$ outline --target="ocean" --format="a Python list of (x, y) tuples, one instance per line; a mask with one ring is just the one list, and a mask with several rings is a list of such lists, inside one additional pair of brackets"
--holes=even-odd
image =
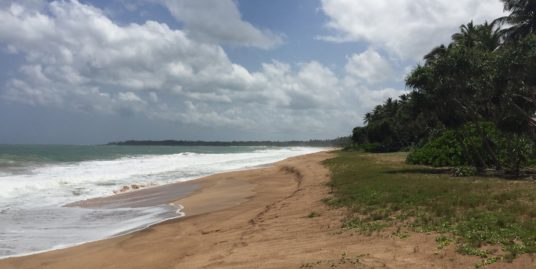
[(111, 146), (107, 145), (91, 146), (51, 145), (0, 145), (0, 258), (23, 255), (71, 246), (116, 236), (170, 219), (182, 216), (176, 207), (166, 205), (138, 208), (89, 209), (63, 206), (70, 203), (87, 199), (112, 195), (126, 185), (159, 186), (172, 183), (191, 180), (216, 173), (252, 168), (300, 155), (321, 151), (323, 148), (291, 147), (284, 148), (274, 147), (196, 147), (174, 146)]

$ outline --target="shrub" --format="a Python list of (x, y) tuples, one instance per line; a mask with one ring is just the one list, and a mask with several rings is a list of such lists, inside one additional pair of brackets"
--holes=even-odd
[(379, 143), (367, 143), (369, 144), (364, 144), (360, 145), (362, 149), (366, 152), (373, 153), (380, 153), (389, 151), (381, 144)]
[(456, 177), (468, 177), (477, 175), (477, 171), (474, 167), (464, 166), (457, 166), (459, 167), (455, 167), (452, 172), (452, 175)]
[(468, 165), (481, 168), (499, 165), (498, 154), (498, 150), (504, 140), (504, 136), (497, 129), (493, 123), (485, 122), (478, 123), (469, 123), (456, 130), (444, 130), (438, 137), (434, 138), (422, 147), (414, 150), (408, 157), (407, 162), (413, 164), (421, 164), (435, 166), (466, 166)]
[(451, 130), (447, 130), (435, 139), (433, 139), (422, 147), (414, 150), (407, 156), (407, 162), (411, 164), (421, 164), (439, 167), (444, 166), (458, 166), (467, 164), (464, 158), (462, 147), (457, 141), (455, 132)]
[(531, 165), (531, 160), (536, 152), (535, 146), (533, 142), (529, 139), (524, 136), (519, 135), (515, 134), (511, 134), (501, 141), (501, 149), (499, 153), (501, 164), (505, 167), (507, 172), (515, 175), (519, 175), (520, 169), (527, 166)]
[(471, 166), (479, 169), (490, 167), (500, 168), (511, 174), (518, 176), (522, 168), (532, 165), (536, 154), (536, 146), (533, 141), (525, 136), (517, 134), (508, 134), (502, 133), (497, 129), (493, 123), (486, 122), (470, 123), (456, 130), (445, 130), (438, 136), (432, 139), (422, 147), (413, 150), (407, 157), (407, 162), (411, 164), (418, 164), (429, 165), (438, 167), (445, 166), (456, 167), (453, 172), (457, 176), (471, 176), (473, 171), (469, 171), (466, 166)]

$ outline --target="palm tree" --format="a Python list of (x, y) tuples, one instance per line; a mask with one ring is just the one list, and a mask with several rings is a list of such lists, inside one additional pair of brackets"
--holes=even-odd
[(466, 25), (465, 24), (460, 26), (460, 32), (453, 35), (452, 36), (453, 43), (456, 45), (470, 48), (475, 46), (477, 42), (478, 35), (478, 31), (473, 22), (473, 20)]
[(499, 47), (501, 43), (501, 30), (494, 25), (487, 22), (481, 25), (476, 25), (476, 27), (472, 21), (468, 23), (460, 26), (460, 32), (453, 35), (452, 38), (452, 43), (447, 46), (441, 45), (435, 48), (425, 55), (424, 58), (426, 64), (430, 64), (446, 55), (451, 48), (456, 47), (474, 48), (477, 47), (489, 51), (493, 51)]
[(442, 44), (434, 49), (424, 56), (424, 59), (426, 63), (431, 63), (436, 60), (440, 58), (446, 54), (448, 49), (445, 45)]
[(492, 23), (485, 22), (484, 24), (477, 26), (477, 38), (479, 46), (484, 49), (491, 51), (493, 51), (498, 48), (501, 44), (501, 30)]
[(370, 123), (372, 121), (373, 117), (372, 113), (369, 112), (365, 114), (364, 119), (364, 124), (366, 125)]
[(500, 46), (501, 40), (501, 30), (492, 23), (485, 22), (484, 24), (475, 26), (472, 21), (465, 25), (460, 26), (460, 32), (453, 35), (452, 38), (453, 42), (452, 46), (462, 46), (468, 48), (472, 48), (476, 47), (484, 49), (489, 51), (493, 51)]
[(493, 24), (503, 25), (507, 25), (511, 27), (502, 30), (501, 33), (507, 42), (512, 42), (517, 41), (532, 33), (536, 33), (536, 0), (501, 0), (504, 4), (504, 10), (511, 12), (510, 15), (499, 18), (494, 21)]

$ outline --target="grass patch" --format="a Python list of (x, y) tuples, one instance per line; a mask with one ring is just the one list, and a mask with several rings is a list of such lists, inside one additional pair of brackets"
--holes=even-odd
[(353, 229), (358, 230), (361, 234), (371, 235), (375, 232), (381, 231), (384, 228), (389, 226), (386, 222), (382, 221), (376, 221), (364, 219), (365, 220), (358, 218), (351, 218), (349, 219), (343, 223), (343, 227), (347, 229)]
[(439, 249), (442, 249), (450, 245), (454, 240), (454, 239), (445, 235), (441, 235), (436, 238), (436, 242), (438, 246)]
[(319, 267), (326, 268), (324, 267), (334, 268), (338, 268), (342, 267), (346, 268), (350, 267), (355, 268), (362, 268), (361, 259), (369, 255), (364, 255), (350, 256), (345, 252), (341, 254), (339, 259), (330, 260), (326, 260), (313, 262), (303, 263), (299, 268), (312, 268)]
[(406, 155), (402, 153), (386, 154), (370, 154), (355, 152), (339, 152), (337, 157), (326, 161), (325, 164), (330, 168), (332, 176), (330, 186), (333, 190), (333, 197), (324, 201), (330, 206), (348, 208), (348, 215), (343, 224), (344, 228), (356, 229), (366, 234), (371, 234), (384, 228), (401, 225), (419, 232), (436, 232), (441, 234), (437, 241), (439, 248), (455, 242), (459, 253), (483, 257), (485, 263), (496, 261), (498, 257), (482, 248), (491, 245), (499, 246), (506, 255), (500, 258), (512, 259), (522, 253), (536, 253), (536, 185), (531, 181), (512, 181), (500, 179), (475, 177), (459, 178), (453, 177), (442, 170), (421, 166), (408, 165), (404, 163)]

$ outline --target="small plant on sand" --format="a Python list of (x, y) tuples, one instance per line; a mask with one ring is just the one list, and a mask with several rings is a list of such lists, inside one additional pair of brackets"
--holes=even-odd
[(330, 268), (341, 268), (339, 267), (347, 268), (348, 265), (351, 265), (352, 269), (355, 266), (359, 266), (356, 268), (361, 268), (362, 264), (361, 265), (361, 260), (364, 256), (365, 258), (369, 254), (363, 255), (350, 256), (347, 252), (343, 252), (340, 257), (339, 259), (327, 260), (312, 262), (304, 263), (299, 267), (302, 268), (314, 268), (318, 266), (322, 268), (325, 268), (326, 266)]
[(436, 242), (438, 246), (439, 249), (442, 249), (446, 247), (451, 244), (454, 240), (453, 238), (445, 236), (446, 235), (441, 235), (436, 238)]
[(311, 218), (319, 217), (321, 215), (315, 211), (313, 211), (306, 217)]
[(381, 220), (377, 221), (364, 220), (357, 218), (353, 218), (348, 220), (343, 223), (343, 228), (350, 229), (354, 229), (360, 232), (361, 234), (370, 236), (371, 235), (375, 232), (379, 232), (390, 225)]
[(482, 268), (488, 265), (490, 265), (495, 263), (500, 259), (497, 257), (491, 257), (489, 258), (483, 259), (480, 263), (475, 265), (475, 268)]
[(404, 239), (409, 237), (409, 233), (407, 231), (403, 231), (401, 226), (398, 226), (396, 231), (392, 233), (392, 235), (397, 237), (401, 239)]

